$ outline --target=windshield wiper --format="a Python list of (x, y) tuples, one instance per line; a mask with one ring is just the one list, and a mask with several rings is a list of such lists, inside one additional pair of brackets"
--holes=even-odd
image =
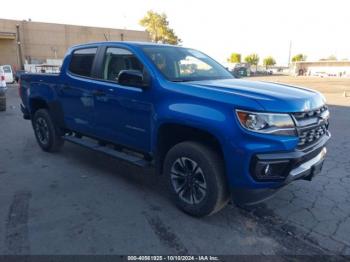
[(176, 82), (187, 82), (194, 81), (196, 80), (184, 79), (173, 79), (175, 80), (171, 80), (169, 81)]

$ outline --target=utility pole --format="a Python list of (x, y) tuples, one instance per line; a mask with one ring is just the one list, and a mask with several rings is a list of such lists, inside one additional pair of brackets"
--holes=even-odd
[(20, 69), (23, 70), (24, 70), (23, 58), (22, 53), (21, 43), (20, 39), (20, 35), (19, 24), (17, 24), (16, 27), (17, 37), (17, 41), (18, 53), (19, 59)]
[(292, 43), (292, 42), (290, 39), (289, 50), (288, 65), (288, 67), (290, 67), (291, 57)]

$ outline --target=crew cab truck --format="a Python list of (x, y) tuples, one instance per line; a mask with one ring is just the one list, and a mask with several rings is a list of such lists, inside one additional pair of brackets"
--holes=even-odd
[(74, 46), (68, 50), (59, 74), (22, 74), (20, 85), (21, 107), (25, 119), (31, 120), (38, 144), (45, 151), (51, 152), (58, 151), (66, 140), (141, 166), (154, 166), (157, 173), (166, 176), (170, 192), (175, 203), (181, 209), (192, 216), (203, 216), (212, 214), (223, 208), (230, 198), (240, 205), (254, 204), (266, 199), (279, 189), (297, 179), (309, 180), (321, 170), (326, 153), (326, 144), (330, 137), (328, 129), (329, 113), (324, 97), (320, 93), (304, 88), (266, 82), (254, 82), (236, 79), (221, 65), (200, 51), (182, 47), (149, 43), (125, 42), (102, 42)]

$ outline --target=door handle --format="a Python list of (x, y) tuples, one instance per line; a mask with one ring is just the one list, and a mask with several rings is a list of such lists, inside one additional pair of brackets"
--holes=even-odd
[(106, 94), (104, 91), (100, 90), (93, 90), (92, 94), (95, 96), (105, 96)]

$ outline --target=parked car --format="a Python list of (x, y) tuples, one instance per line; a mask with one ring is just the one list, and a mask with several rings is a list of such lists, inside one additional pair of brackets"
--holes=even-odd
[(234, 75), (234, 76), (243, 77), (249, 76), (249, 69), (245, 67), (235, 67), (233, 71)]
[(65, 140), (115, 157), (143, 167), (154, 166), (157, 173), (166, 176), (171, 195), (176, 205), (185, 212), (194, 216), (203, 216), (212, 214), (224, 207), (231, 197), (237, 203), (245, 205), (258, 203), (293, 181), (301, 179), (310, 180), (321, 171), (326, 152), (326, 144), (330, 137), (328, 126), (329, 112), (323, 96), (318, 92), (304, 88), (280, 84), (257, 82), (236, 79), (221, 65), (200, 51), (182, 47), (149, 43), (103, 42), (75, 46), (68, 51), (59, 74), (22, 74), (20, 85), (21, 108), (25, 119), (31, 119), (37, 141), (42, 150), (50, 152), (59, 151)]
[(12, 68), (10, 65), (4, 65), (0, 66), (4, 72), (5, 75), (5, 79), (6, 83), (14, 83), (14, 76)]
[(2, 68), (0, 68), (0, 111), (5, 111), (6, 109), (6, 95), (5, 95), (7, 88), (5, 78), (5, 74)]
[(7, 88), (6, 82), (5, 79), (5, 74), (2, 68), (0, 68), (0, 93), (5, 93), (5, 92)]

